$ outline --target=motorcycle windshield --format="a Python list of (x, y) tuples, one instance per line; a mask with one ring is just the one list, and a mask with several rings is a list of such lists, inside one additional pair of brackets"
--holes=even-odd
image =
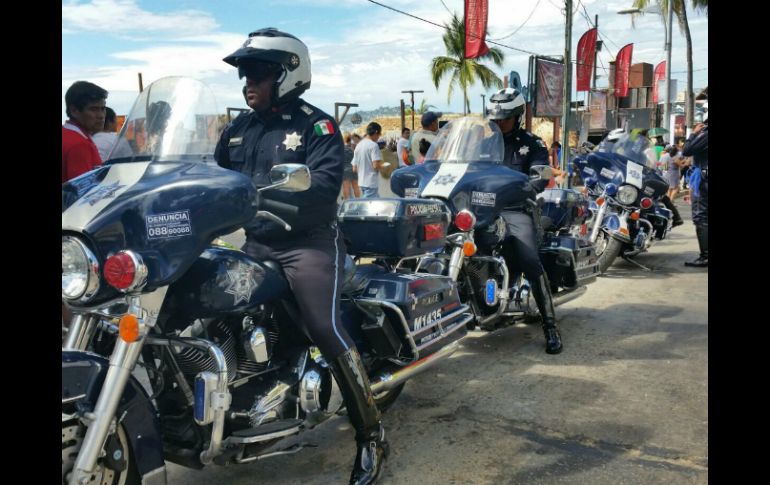
[(643, 166), (647, 166), (648, 156), (648, 150), (652, 150), (651, 143), (648, 137), (644, 136), (637, 132), (625, 133), (610, 146), (607, 152), (617, 154)]
[(116, 163), (158, 161), (189, 161), (214, 162), (213, 154), (221, 131), (219, 111), (213, 93), (204, 83), (191, 78), (174, 76), (159, 79), (146, 88), (137, 98), (120, 132), (119, 137), (109, 155), (105, 164)]
[(438, 136), (431, 145), (425, 157), (425, 162), (436, 161), (440, 163), (461, 164), (476, 162), (490, 162), (501, 164), (504, 157), (504, 143), (502, 134), (495, 123), (479, 118), (463, 117), (449, 121), (439, 132)]

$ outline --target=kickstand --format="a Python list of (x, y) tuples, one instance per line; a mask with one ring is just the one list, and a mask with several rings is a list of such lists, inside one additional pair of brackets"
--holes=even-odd
[(645, 271), (647, 271), (651, 272), (653, 271), (649, 268), (637, 262), (629, 257), (623, 255), (623, 259), (628, 262), (633, 264)]

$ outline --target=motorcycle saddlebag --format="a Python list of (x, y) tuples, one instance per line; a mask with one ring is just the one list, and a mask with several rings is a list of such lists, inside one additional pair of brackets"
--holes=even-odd
[[(371, 277), (363, 294), (352, 299), (369, 315), (361, 326), (362, 333), (374, 352), (381, 357), (421, 358), (432, 353), (447, 344), (464, 336), (467, 331), (465, 323), (469, 315), (461, 303), (456, 286), (449, 277), (429, 274), (397, 273), (383, 273)], [(418, 355), (413, 352), (416, 347)]]
[(349, 254), (361, 256), (406, 257), (429, 253), (444, 246), (451, 215), (448, 207), (441, 201), (411, 198), (378, 198), (376, 199), (354, 199), (344, 201), (338, 213), (338, 222), (346, 240)]

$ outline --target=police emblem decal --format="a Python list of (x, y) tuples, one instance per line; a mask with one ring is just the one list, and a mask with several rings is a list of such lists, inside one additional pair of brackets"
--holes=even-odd
[(100, 186), (95, 190), (86, 195), (82, 198), (80, 202), (81, 204), (87, 202), (92, 206), (103, 199), (115, 197), (115, 192), (126, 186), (124, 185), (119, 185), (119, 181), (104, 186)]
[(301, 140), (302, 136), (296, 132), (288, 133), (287, 132), (285, 140), (282, 143), (286, 146), (286, 150), (291, 150), (296, 151), (297, 148), (302, 145)]
[(242, 264), (238, 262), (236, 267), (227, 271), (228, 282), (228, 286), (225, 290), (225, 293), (234, 295), (234, 305), (238, 305), (242, 301), (247, 303), (250, 299), (254, 289), (257, 285), (254, 275), (254, 270), (248, 265)]
[(296, 55), (292, 55), (289, 60), (290, 65), (294, 67), (296, 67), (299, 65), (300, 61), (298, 56)]
[(454, 176), (449, 174), (445, 174), (437, 177), (432, 181), (437, 185), (447, 185), (453, 183), (457, 181), (457, 177)]

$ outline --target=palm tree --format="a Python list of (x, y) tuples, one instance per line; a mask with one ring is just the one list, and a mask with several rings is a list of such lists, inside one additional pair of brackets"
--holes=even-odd
[(464, 20), (459, 18), (455, 12), (452, 17), (450, 24), (443, 24), (446, 30), (442, 37), (448, 55), (435, 57), (431, 63), (431, 75), (434, 86), (438, 89), (441, 80), (445, 75), (450, 74), (447, 102), (450, 102), (454, 87), (457, 83), (462, 90), (464, 97), (464, 114), (468, 113), (470, 109), (467, 93), (468, 88), (478, 81), (487, 89), (493, 86), (502, 88), (502, 81), (493, 71), (479, 62), (479, 60), (491, 60), (496, 66), (501, 67), (504, 59), (504, 54), (499, 48), (495, 47), (490, 48), (488, 53), (475, 59), (465, 59), (465, 33)]
[[(685, 105), (685, 122), (687, 128), (693, 128), (694, 111), (693, 74), (692, 51), (692, 43), (688, 20), (687, 21), (686, 0), (672, 0), (672, 9), (677, 18), (680, 29), (684, 35), (686, 40), (687, 58), (687, 87)], [(691, 0), (692, 5), (696, 10), (705, 11), (708, 16), (708, 0)], [(660, 13), (663, 18), (664, 26), (667, 21), (666, 13), (668, 8), (668, 0), (656, 0), (659, 6)], [(642, 10), (649, 6), (651, 0), (633, 0), (632, 7)]]
[(426, 99), (422, 99), (421, 103), (417, 111), (418, 114), (423, 114), (430, 110), (432, 108), (436, 109), (436, 106), (429, 104), (428, 105)]
[[(428, 111), (432, 108), (436, 109), (436, 106), (431, 104), (427, 104), (427, 100), (423, 99), (419, 107), (415, 109), (415, 114), (423, 114)], [(405, 115), (412, 115), (412, 110), (410, 106), (406, 106), (405, 109)]]

